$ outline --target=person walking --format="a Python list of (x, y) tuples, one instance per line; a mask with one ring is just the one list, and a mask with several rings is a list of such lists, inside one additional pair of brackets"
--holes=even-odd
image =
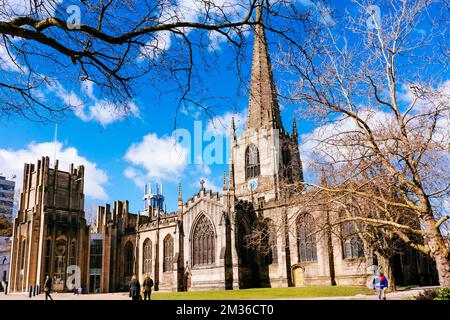
[(153, 281), (149, 275), (148, 273), (145, 278), (143, 283), (144, 293), (144, 300), (147, 300), (147, 296), (149, 301), (151, 297), (151, 290), (153, 286)]
[(388, 286), (388, 282), (387, 278), (382, 271), (380, 274), (374, 278), (373, 283), (375, 291), (376, 290), (379, 300), (386, 300), (386, 295), (385, 291), (387, 290)]
[(140, 296), (140, 292), (141, 292), (140, 288), (140, 284), (138, 280), (136, 275), (133, 275), (130, 284), (130, 288), (129, 297), (136, 301), (139, 300)]
[(50, 294), (51, 293), (52, 283), (52, 279), (47, 273), (45, 282), (44, 284), (45, 300), (48, 300), (49, 297), (52, 301), (53, 299)]

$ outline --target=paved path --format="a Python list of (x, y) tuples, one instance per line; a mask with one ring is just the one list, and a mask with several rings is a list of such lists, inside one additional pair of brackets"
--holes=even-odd
[[(55, 301), (56, 300), (130, 300), (126, 293), (113, 293), (99, 294), (79, 295), (75, 295), (72, 293), (56, 293), (57, 292), (51, 294)], [(436, 287), (418, 287), (412, 289), (390, 293), (387, 293), (387, 300), (407, 300), (412, 299), (425, 289), (432, 288), (438, 288)], [(288, 300), (378, 300), (377, 296), (375, 295), (358, 295), (352, 296), (330, 297), (306, 298), (300, 298), (298, 299), (292, 298)], [(45, 300), (45, 296), (43, 293), (30, 299), (27, 294), (11, 294), (5, 295), (0, 292), (0, 300)], [(152, 293), (157, 295), (159, 293)], [(285, 300), (284, 298), (279, 300)]]
[[(93, 294), (75, 295), (72, 293), (59, 293), (55, 292), (50, 294), (54, 300), (129, 300), (127, 293), (115, 293), (97, 294)], [(0, 295), (0, 301), (3, 300), (45, 300), (45, 294), (41, 293), (40, 295), (29, 298), (28, 294), (18, 293), (17, 295), (16, 293), (5, 295), (2, 292)]]
[[(386, 294), (386, 300), (410, 300), (414, 299), (414, 297), (418, 295), (426, 289), (434, 289), (439, 287), (434, 286), (432, 287), (421, 287), (413, 288), (408, 290), (392, 292)], [(292, 299), (295, 300), (378, 300), (377, 294), (369, 295), (357, 294), (359, 295), (352, 296), (330, 297), (307, 298), (301, 299)]]

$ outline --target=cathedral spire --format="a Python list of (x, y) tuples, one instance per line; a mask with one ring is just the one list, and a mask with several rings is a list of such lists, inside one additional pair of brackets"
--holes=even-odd
[(232, 161), (230, 164), (229, 182), (229, 189), (232, 193), (233, 192), (235, 188), (234, 175), (234, 165)]
[(226, 171), (224, 171), (223, 176), (223, 191), (227, 191), (227, 180)]
[(179, 183), (178, 188), (178, 212), (179, 214), (178, 219), (181, 220), (183, 219), (183, 208), (182, 191), (182, 185), (183, 184)]
[(254, 43), (252, 63), (252, 69), (250, 91), (250, 98), (247, 124), (247, 128), (274, 128), (284, 131), (281, 120), (280, 112), (277, 95), (267, 43), (262, 15), (262, 4), (259, 0), (256, 10), (256, 21), (259, 23), (255, 26), (254, 37)]
[(232, 117), (231, 122), (231, 127), (230, 132), (231, 130), (230, 134), (231, 140), (232, 141), (234, 142), (236, 140), (235, 127), (234, 117)]
[(297, 141), (298, 139), (298, 133), (297, 128), (296, 121), (297, 120), (293, 119), (293, 127), (292, 136), (295, 142), (298, 143)]

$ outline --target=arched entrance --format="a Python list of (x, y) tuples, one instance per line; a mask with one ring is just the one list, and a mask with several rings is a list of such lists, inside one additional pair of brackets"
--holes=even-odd
[(298, 287), (299, 286), (304, 286), (304, 267), (301, 266), (297, 264), (293, 266), (292, 267), (292, 272), (293, 282), (294, 286)]
[(183, 283), (184, 285), (184, 290), (185, 292), (190, 290), (191, 286), (191, 274), (190, 272), (186, 272), (184, 275)]

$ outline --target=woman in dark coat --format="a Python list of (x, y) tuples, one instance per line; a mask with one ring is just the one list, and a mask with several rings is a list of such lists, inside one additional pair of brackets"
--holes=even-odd
[(133, 275), (132, 279), (130, 283), (130, 291), (129, 295), (132, 299), (133, 300), (139, 300), (141, 288), (140, 290), (140, 284), (136, 276), (137, 275)]
[(52, 301), (53, 299), (50, 294), (51, 293), (52, 285), (52, 279), (47, 273), (46, 278), (44, 285), (45, 298), (47, 301), (49, 297)]

